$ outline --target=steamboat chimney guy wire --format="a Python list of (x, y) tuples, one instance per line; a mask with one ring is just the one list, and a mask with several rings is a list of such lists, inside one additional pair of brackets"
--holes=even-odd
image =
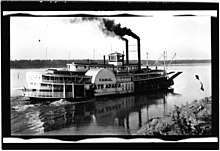
[(163, 55), (163, 53), (155, 62), (153, 65), (153, 66), (158, 63), (158, 62), (161, 58)]

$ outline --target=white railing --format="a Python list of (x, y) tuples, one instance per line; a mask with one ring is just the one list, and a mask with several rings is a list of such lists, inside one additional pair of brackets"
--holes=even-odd
[[(25, 95), (29, 97), (33, 97), (44, 98), (64, 98), (64, 93), (62, 92), (25, 92)], [(71, 98), (72, 98), (72, 92), (66, 92), (66, 97)]]
[(78, 79), (70, 80), (53, 80), (43, 79), (42, 82), (47, 83), (79, 83), (79, 81), (80, 79), (80, 82), (84, 83), (88, 83), (91, 82), (91, 79), (85, 78), (76, 78)]

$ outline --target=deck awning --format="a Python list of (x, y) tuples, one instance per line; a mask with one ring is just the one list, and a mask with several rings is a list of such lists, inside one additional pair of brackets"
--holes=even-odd
[(116, 83), (116, 78), (114, 74), (111, 70), (105, 69), (90, 69), (92, 70), (88, 70), (85, 75), (87, 76), (91, 76), (92, 78), (91, 82), (94, 84), (105, 84)]

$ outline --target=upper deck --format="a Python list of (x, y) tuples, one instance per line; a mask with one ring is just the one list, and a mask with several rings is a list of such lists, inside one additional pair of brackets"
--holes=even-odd
[(138, 65), (136, 64), (131, 64), (125, 65), (125, 64), (114, 66), (116, 65), (110, 64), (96, 64), (92, 63), (94, 64), (86, 63), (74, 63), (74, 62), (71, 64), (67, 64), (67, 68), (66, 70), (70, 72), (77, 72), (81, 73), (85, 72), (84, 73), (91, 69), (108, 69), (114, 72), (114, 73), (125, 72), (133, 72), (137, 71), (138, 67)]
[(33, 83), (33, 85), (37, 85), (39, 83), (52, 83), (56, 84), (69, 83), (90, 83), (91, 81), (91, 77), (85, 75), (85, 73), (81, 72), (72, 72), (63, 70), (49, 69), (44, 73), (32, 72), (27, 72), (26, 77), (26, 81), (29, 83)]

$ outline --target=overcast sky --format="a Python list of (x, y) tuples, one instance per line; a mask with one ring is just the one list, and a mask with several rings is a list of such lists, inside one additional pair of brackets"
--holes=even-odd
[[(121, 40), (118, 36), (108, 36), (99, 29), (100, 23), (98, 20), (92, 21), (81, 21), (80, 18), (68, 17), (11, 17), (11, 31), (10, 40), (11, 48), (10, 50), (11, 60), (20, 59), (46, 59), (46, 51), (47, 53), (47, 59), (70, 59), (83, 59), (102, 59), (103, 55), (107, 55), (112, 52), (125, 52), (125, 42)], [(163, 53), (163, 51), (167, 51), (168, 59), (171, 59), (175, 52), (177, 55), (177, 59), (211, 59), (211, 31), (210, 12), (204, 11), (199, 12), (200, 16), (178, 17), (172, 17), (176, 12), (155, 11), (147, 12), (146, 10), (144, 15), (153, 15), (150, 17), (108, 17), (109, 20), (114, 20), (116, 24), (120, 23), (122, 27), (126, 27), (132, 30), (132, 32), (139, 36), (141, 40), (141, 58), (142, 60), (146, 59), (146, 54), (148, 51), (148, 59), (158, 59)], [(137, 59), (137, 40), (129, 36), (125, 36), (129, 41), (130, 59)], [(110, 14), (121, 13), (123, 12), (104, 12)], [(125, 12), (129, 14), (134, 12)], [(179, 12), (183, 14), (187, 12)], [(143, 14), (143, 11), (138, 13)], [(95, 14), (96, 12), (91, 12)]]

